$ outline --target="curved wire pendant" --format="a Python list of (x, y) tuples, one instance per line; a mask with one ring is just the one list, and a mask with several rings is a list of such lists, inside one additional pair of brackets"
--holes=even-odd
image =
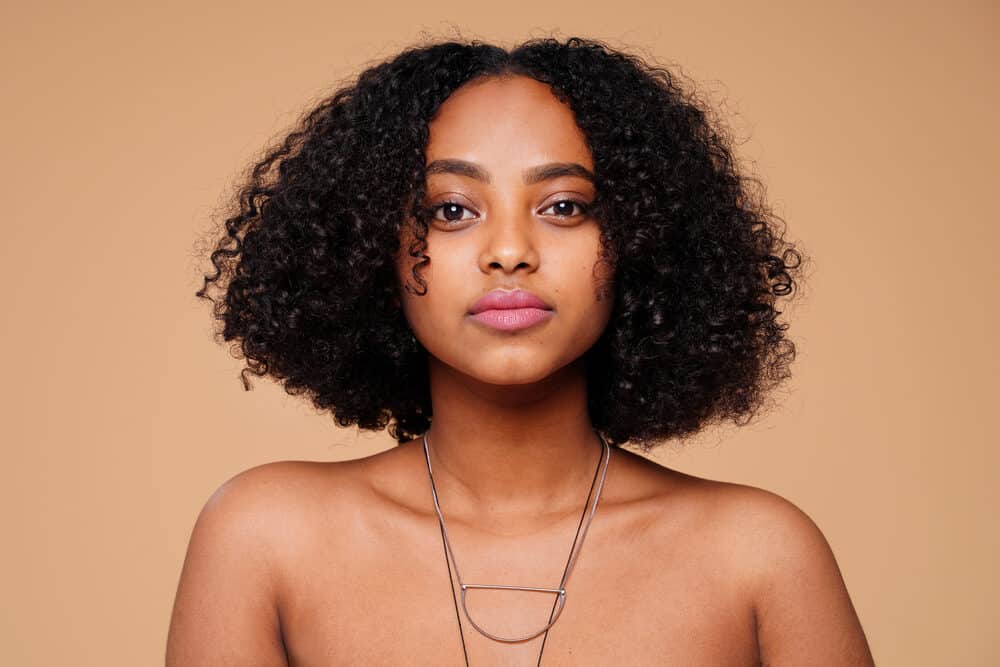
[[(564, 588), (555, 588), (528, 587), (504, 585), (469, 584), (461, 583), (461, 604), (466, 617), (471, 625), (482, 634), (496, 641), (508, 643), (522, 642), (536, 637), (542, 634), (555, 624), (563, 610), (566, 600), (566, 592)], [(466, 604), (466, 593), (469, 588), (478, 589), (490, 589), (513, 590), (532, 592), (545, 592), (557, 594), (558, 605), (549, 622), (543, 627), (535, 632), (515, 637), (503, 637), (489, 633), (474, 621), (470, 614)]]

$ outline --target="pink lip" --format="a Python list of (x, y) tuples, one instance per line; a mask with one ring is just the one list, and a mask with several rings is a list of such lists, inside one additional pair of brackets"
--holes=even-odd
[(553, 310), (549, 305), (530, 292), (522, 290), (503, 290), (497, 289), (488, 293), (475, 302), (468, 312), (473, 319), (494, 329), (505, 331), (515, 331), (533, 326), (551, 317)]
[(469, 313), (474, 315), (487, 310), (502, 310), (532, 308), (546, 310), (552, 310), (550, 306), (532, 293), (524, 290), (510, 290), (494, 289), (476, 301), (469, 310)]

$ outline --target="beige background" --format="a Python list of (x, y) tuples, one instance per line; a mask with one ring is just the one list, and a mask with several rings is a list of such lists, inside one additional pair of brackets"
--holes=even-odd
[(673, 3), (620, 0), (593, 8), (567, 2), (487, 4), (431, 1), (409, 5), (236, 3), (7, 3), (0, 22), (3, 140), (0, 276), (3, 285), (2, 482), (2, 663), (10, 665), (160, 665), (173, 596), (191, 526), (204, 500), (223, 480), (247, 467), (273, 459), (350, 459), (390, 446), (387, 436), (344, 430), (265, 380), (245, 394), (236, 375), (241, 364), (213, 343), (207, 307), (193, 297), (203, 263), (194, 246), (233, 179), (262, 146), (342, 77), (413, 42), (422, 30), (510, 41), (549, 33), (598, 37), (679, 65), (724, 107), (737, 134), (749, 139), (738, 151), (764, 178), (777, 211), (814, 259), (807, 297), (791, 314), (800, 355), (780, 407), (750, 427), (719, 429), (682, 451), (660, 451), (660, 462), (697, 474), (761, 486), (788, 497), (815, 518), (832, 544), (880, 665), (996, 665), (998, 526), (997, 242), (998, 60), (996, 4), (976, 1), (933, 10), (908, 2), (802, 7), (796, 2)]

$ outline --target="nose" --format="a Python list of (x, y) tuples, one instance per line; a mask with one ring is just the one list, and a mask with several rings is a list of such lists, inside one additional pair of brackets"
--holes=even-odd
[(486, 232), (479, 258), (479, 268), (485, 275), (498, 269), (505, 273), (511, 273), (518, 270), (525, 270), (530, 273), (538, 268), (539, 256), (534, 229), (535, 222), (530, 215), (507, 212), (492, 216), (483, 227)]

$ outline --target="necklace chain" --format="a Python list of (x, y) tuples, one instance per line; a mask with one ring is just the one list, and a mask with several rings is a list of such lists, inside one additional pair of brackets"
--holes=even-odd
[[(602, 435), (595, 431), (603, 446), (602, 456), (594, 475), (587, 498), (560, 583), (558, 588), (550, 588), (485, 584), (467, 584), (463, 582), (451, 545), (437, 493), (429, 453), (428, 437), (426, 432), (423, 437), (423, 446), (434, 505), (439, 521), (446, 560), (466, 666), (470, 665), (451, 574), (452, 566), (461, 589), (461, 604), (467, 620), (480, 633), (496, 641), (509, 643), (522, 642), (544, 634), (537, 665), (540, 665), (548, 632), (561, 615), (566, 599), (566, 582), (580, 552), (587, 532), (593, 519), (603, 487), (610, 458), (610, 447)], [(466, 594), (469, 589), (516, 590), (554, 593), (556, 597), (547, 624), (536, 632), (512, 638), (502, 637), (487, 632), (473, 620), (466, 605)], [(589, 502), (593, 496), (594, 503)], [(584, 526), (584, 518), (588, 519)]]

